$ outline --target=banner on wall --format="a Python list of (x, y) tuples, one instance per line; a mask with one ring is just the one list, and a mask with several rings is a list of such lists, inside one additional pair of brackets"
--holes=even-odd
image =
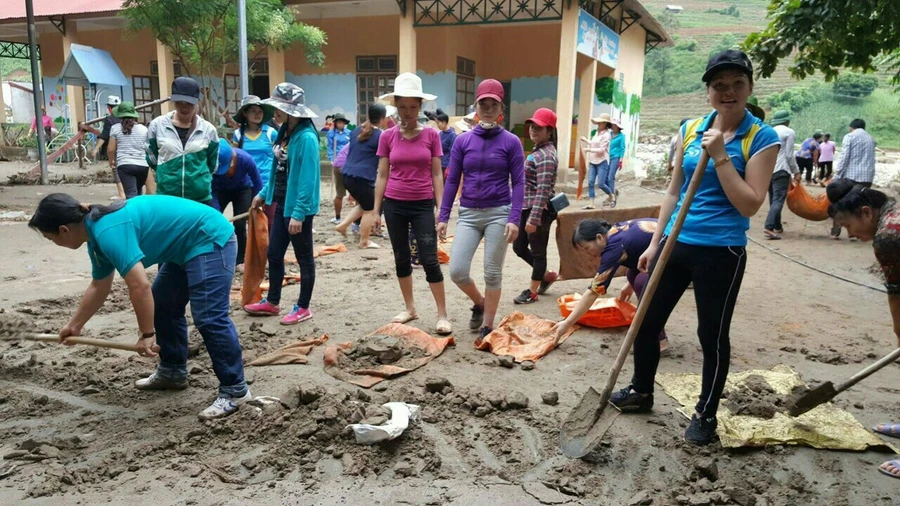
[(583, 9), (580, 9), (578, 27), (577, 52), (592, 58), (609, 67), (616, 68), (618, 60), (619, 36), (611, 29)]

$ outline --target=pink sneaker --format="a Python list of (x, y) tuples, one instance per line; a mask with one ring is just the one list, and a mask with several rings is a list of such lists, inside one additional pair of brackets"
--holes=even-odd
[(265, 299), (263, 299), (258, 303), (245, 305), (243, 308), (248, 314), (256, 316), (276, 316), (280, 314), (280, 307), (272, 304)]
[(312, 317), (311, 313), (309, 309), (300, 308), (296, 305), (294, 305), (293, 310), (289, 314), (282, 318), (280, 323), (283, 325), (293, 325), (302, 322), (311, 318)]

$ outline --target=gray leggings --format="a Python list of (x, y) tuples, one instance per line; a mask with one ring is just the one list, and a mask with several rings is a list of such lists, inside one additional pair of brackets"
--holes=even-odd
[(480, 242), (484, 238), (484, 277), (486, 290), (500, 290), (502, 283), (502, 269), (508, 245), (505, 239), (505, 227), (509, 220), (510, 206), (481, 209), (459, 208), (459, 215), (451, 250), (450, 268), (450, 276), (453, 282), (459, 286), (473, 283), (470, 274), (471, 264)]

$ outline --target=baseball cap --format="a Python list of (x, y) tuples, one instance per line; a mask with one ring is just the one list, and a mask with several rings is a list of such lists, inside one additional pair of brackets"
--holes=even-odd
[(121, 102), (121, 101), (120, 97), (114, 95), (110, 95), (107, 99), (106, 105), (113, 107), (114, 107), (118, 106)]
[(216, 169), (215, 175), (221, 175), (225, 174), (229, 171), (231, 162), (233, 155), (233, 150), (230, 144), (227, 140), (221, 138), (219, 139), (218, 162), (217, 171)]
[(200, 95), (200, 88), (198, 84), (194, 79), (187, 77), (179, 77), (174, 80), (172, 84), (170, 100), (173, 102), (186, 102), (195, 105), (199, 103)]
[(490, 98), (498, 101), (499, 102), (503, 102), (504, 94), (503, 86), (499, 81), (492, 79), (488, 79), (481, 82), (478, 86), (476, 92), (476, 103), (483, 99)]
[(744, 52), (737, 50), (726, 50), (713, 55), (709, 60), (702, 78), (703, 83), (709, 83), (715, 73), (725, 69), (731, 69), (740, 71), (746, 74), (752, 81), (753, 77), (753, 69), (752, 64), (749, 58)]
[(540, 127), (551, 127), (556, 128), (557, 120), (557, 115), (551, 110), (547, 108), (541, 108), (536, 110), (532, 117), (526, 120), (526, 123), (533, 123)]

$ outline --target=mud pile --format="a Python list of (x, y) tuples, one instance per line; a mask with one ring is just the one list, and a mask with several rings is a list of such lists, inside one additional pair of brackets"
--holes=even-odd
[(739, 386), (723, 395), (723, 404), (731, 413), (765, 419), (771, 419), (777, 412), (781, 412), (787, 409), (784, 396), (778, 394), (767, 382), (763, 377), (756, 375), (750, 375)]

